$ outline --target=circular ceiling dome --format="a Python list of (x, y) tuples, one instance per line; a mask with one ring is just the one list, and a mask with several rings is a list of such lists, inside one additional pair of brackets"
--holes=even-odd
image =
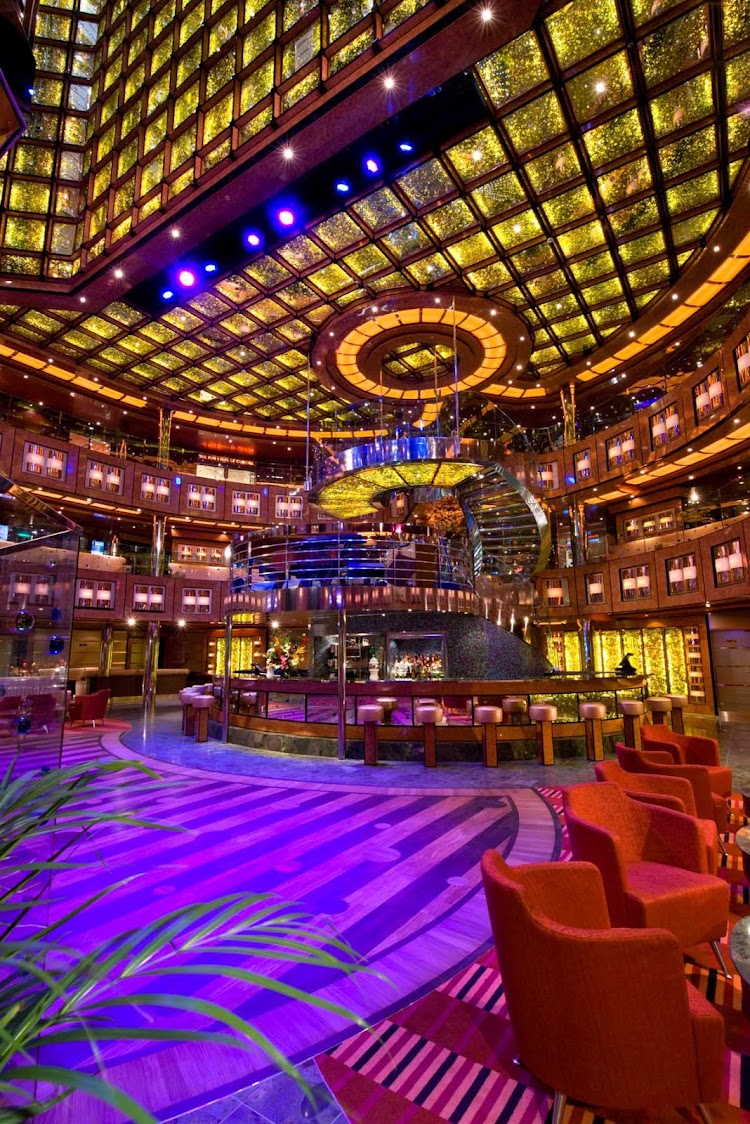
[(428, 403), (458, 391), (501, 392), (498, 384), (520, 364), (525, 368), (531, 352), (531, 334), (522, 320), (511, 309), (501, 303), (463, 294), (399, 293), (352, 307), (333, 321), (329, 321), (316, 340), (312, 354), (312, 365), (320, 380), (339, 391), (346, 398)]

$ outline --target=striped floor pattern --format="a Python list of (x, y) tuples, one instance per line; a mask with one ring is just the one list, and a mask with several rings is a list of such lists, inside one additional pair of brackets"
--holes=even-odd
[[(516, 1054), (506, 1007), (503, 985), (493, 949), (427, 995), (374, 1027), (372, 1033), (356, 1035), (316, 1060), (320, 1070), (351, 1124), (543, 1124), (549, 1120), (552, 1095), (513, 1060)], [(697, 959), (686, 961), (686, 977), (723, 1013), (726, 1029), (724, 1104), (712, 1107), (716, 1121), (750, 1121), (750, 1021), (741, 1014), (741, 988), (738, 974), (730, 983), (718, 973), (707, 945)], [(750, 911), (750, 887), (743, 876), (740, 852), (732, 841), (733, 831), (745, 822), (740, 798), (733, 801), (732, 832), (727, 834), (728, 856), (722, 860), (722, 873), (731, 886), (730, 925)], [(601, 1124), (604, 1118), (578, 1106), (569, 1106), (564, 1124)], [(561, 790), (548, 788), (541, 790), (562, 820)], [(678, 1122), (689, 1116), (676, 1112), (658, 1117)], [(566, 832), (561, 854), (570, 856)], [(726, 941), (724, 959), (731, 964)]]
[[(333, 998), (373, 1022), (404, 1006), (474, 960), (489, 942), (489, 929), (479, 878), (479, 859), (485, 848), (495, 847), (515, 861), (554, 857), (560, 839), (548, 804), (530, 789), (462, 793), (310, 786), (298, 781), (236, 780), (204, 771), (150, 762), (164, 776), (167, 785), (154, 793), (149, 782), (137, 773), (113, 780), (101, 807), (134, 809), (145, 795), (148, 817), (183, 829), (178, 833), (112, 827), (78, 850), (77, 856), (91, 861), (85, 870), (61, 874), (56, 881), (60, 912), (117, 880), (131, 880), (66, 927), (60, 938), (83, 949), (188, 902), (207, 900), (228, 892), (267, 892), (297, 903), (321, 923), (330, 923), (380, 975), (345, 977), (292, 965), (275, 969), (285, 982)], [(264, 1055), (202, 1044), (169, 1045), (122, 1042), (103, 1049), (109, 1079), (163, 1115), (174, 1115), (249, 1084), (272, 1071)], [(192, 993), (223, 1002), (262, 1029), (289, 1056), (301, 1061), (349, 1035), (351, 1024), (288, 999), (195, 975), (178, 984)], [(108, 721), (103, 729), (66, 731), (63, 765), (81, 764), (114, 751), (119, 757), (136, 756), (119, 745), (118, 736), (127, 724)], [(117, 1117), (95, 1102), (76, 1095), (46, 1115), (45, 1124), (113, 1124)], [(33, 771), (49, 763), (49, 754), (27, 751), (22, 764)], [(51, 1049), (46, 1061), (61, 1061), (62, 1054)]]

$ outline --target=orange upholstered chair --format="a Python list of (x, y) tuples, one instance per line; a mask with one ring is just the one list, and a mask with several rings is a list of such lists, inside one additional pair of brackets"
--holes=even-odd
[(682, 813), (632, 800), (614, 783), (575, 785), (564, 791), (564, 810), (574, 859), (593, 862), (602, 874), (610, 918), (614, 925), (666, 929), (676, 936), (683, 950), (709, 941), (725, 977), (730, 979), (718, 943), (727, 930), (729, 887), (725, 881), (707, 872), (705, 838), (697, 820)]
[[(712, 790), (710, 781), (709, 770), (706, 766), (675, 764), (667, 753), (643, 752), (616, 742), (615, 749), (618, 762), (626, 772), (659, 776), (678, 777), (689, 781), (692, 787), (698, 817), (702, 819), (714, 818), (719, 832), (726, 831), (728, 822), (728, 810), (726, 799)], [(723, 851), (723, 842), (719, 839)]]
[[(680, 777), (627, 772), (615, 761), (607, 760), (595, 764), (596, 781), (616, 783), (632, 798), (659, 805), (698, 818), (693, 791), (689, 781)], [(718, 851), (719, 843), (717, 825), (712, 817), (699, 820), (705, 838), (707, 866), (708, 873), (716, 874), (718, 867)]]
[(494, 850), (486, 852), (482, 860), (483, 881), (512, 1028), (523, 1066), (555, 1091), (552, 1124), (560, 1124), (568, 1096), (598, 1108), (631, 1112), (697, 1105), (705, 1122), (711, 1119), (706, 1105), (721, 1099), (724, 1044), (723, 1020), (706, 999), (686, 981), (678, 941), (665, 930), (611, 928), (600, 873), (589, 863), (546, 863), (510, 868)]
[(111, 693), (109, 689), (103, 689), (88, 695), (80, 695), (75, 697), (71, 703), (68, 712), (68, 717), (71, 724), (75, 721), (86, 722), (90, 720), (95, 728), (97, 721), (103, 721)]
[(648, 725), (644, 724), (641, 729), (643, 751), (660, 751), (670, 753), (675, 764), (690, 765), (701, 765), (709, 769), (712, 790), (728, 799), (732, 790), (732, 770), (720, 765), (718, 742), (713, 738), (676, 733), (665, 725)]

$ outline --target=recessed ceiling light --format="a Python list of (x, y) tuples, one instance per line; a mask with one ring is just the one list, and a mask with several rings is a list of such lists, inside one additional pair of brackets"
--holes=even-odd
[(124, 271), (123, 270), (118, 268), (119, 269), (115, 269), (114, 274), (115, 278), (120, 279), (122, 279), (124, 275)]
[(383, 82), (384, 85), (387, 90), (391, 90), (396, 86), (395, 78), (391, 75), (386, 75)]
[(179, 229), (175, 228), (172, 228), (170, 232), (172, 238), (175, 239), (179, 239), (181, 235)]

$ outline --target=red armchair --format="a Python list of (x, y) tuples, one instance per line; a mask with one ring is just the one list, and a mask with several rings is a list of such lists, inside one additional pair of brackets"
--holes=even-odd
[(701, 765), (709, 769), (712, 791), (726, 798), (732, 795), (732, 769), (721, 766), (718, 743), (714, 738), (676, 733), (666, 726), (644, 724), (641, 729), (643, 751), (666, 752), (670, 754), (674, 764), (689, 765)]
[[(623, 769), (630, 773), (646, 774), (650, 776), (663, 776), (676, 777), (688, 780), (692, 787), (697, 814), (700, 819), (713, 818), (719, 832), (726, 831), (728, 823), (728, 808), (725, 798), (712, 791), (708, 767), (703, 766), (675, 764), (667, 753), (643, 752), (616, 742), (615, 749), (618, 762)], [(719, 838), (720, 845), (724, 851), (723, 841)]]
[(726, 978), (731, 979), (717, 942), (727, 931), (729, 888), (725, 881), (707, 872), (705, 838), (697, 820), (682, 813), (631, 800), (616, 784), (601, 783), (572, 786), (564, 792), (564, 808), (574, 859), (593, 862), (602, 875), (611, 922), (615, 925), (639, 928), (663, 928), (674, 934), (683, 950), (708, 941)]
[(523, 1066), (555, 1090), (552, 1123), (560, 1123), (568, 1096), (598, 1108), (631, 1112), (697, 1105), (704, 1120), (711, 1121), (706, 1105), (721, 1099), (724, 1044), (723, 1020), (706, 999), (686, 981), (679, 946), (673, 935), (661, 930), (611, 929), (601, 877), (589, 863), (549, 863), (510, 868), (495, 851), (487, 851), (482, 860), (483, 882), (513, 1031)]
[(90, 695), (78, 695), (71, 702), (68, 713), (69, 720), (71, 724), (76, 721), (86, 722), (91, 721), (95, 729), (97, 721), (103, 721), (111, 693), (109, 689), (103, 689)]
[[(608, 760), (595, 764), (595, 773), (597, 781), (615, 783), (632, 798), (672, 809), (698, 818), (693, 790), (687, 779), (650, 773), (627, 772), (616, 761)], [(717, 826), (713, 816), (699, 820), (705, 838), (707, 867), (709, 873), (716, 874), (718, 867), (718, 850), (719, 842)]]

